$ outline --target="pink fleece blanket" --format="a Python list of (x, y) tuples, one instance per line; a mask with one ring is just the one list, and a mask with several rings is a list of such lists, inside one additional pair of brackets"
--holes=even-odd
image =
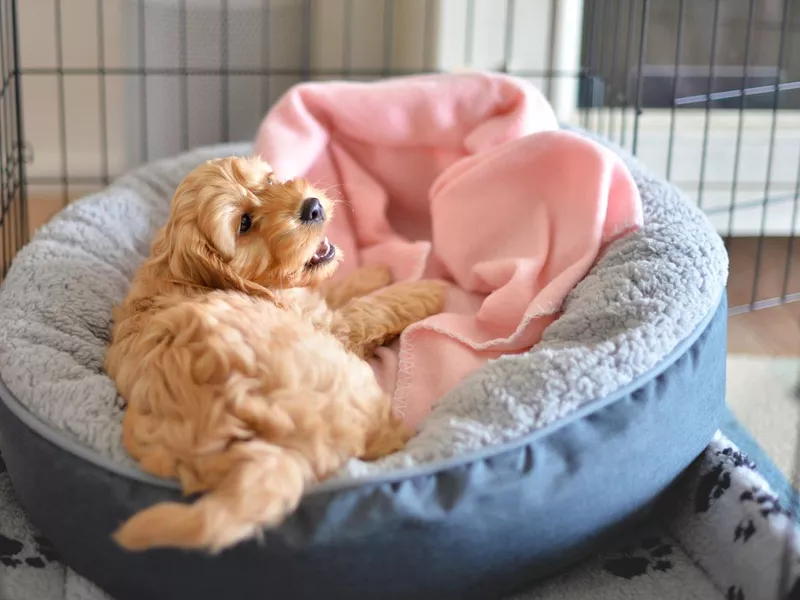
[(576, 134), (559, 130), (553, 110), (537, 89), (521, 80), (498, 74), (473, 73), (395, 78), (374, 83), (305, 83), (290, 89), (265, 117), (255, 141), (255, 149), (283, 179), (302, 175), (344, 202), (332, 224), (330, 239), (346, 253), (341, 275), (366, 264), (389, 264), (397, 281), (439, 276), (452, 283), (445, 312), (408, 328), (394, 346), (382, 349), (372, 365), (385, 388), (394, 391), (394, 409), (416, 428), (435, 401), (473, 371), (502, 354), (525, 352), (540, 340), (543, 330), (556, 319), (566, 295), (587, 273), (607, 243), (642, 223), (641, 205), (637, 189), (621, 160), (612, 152)]

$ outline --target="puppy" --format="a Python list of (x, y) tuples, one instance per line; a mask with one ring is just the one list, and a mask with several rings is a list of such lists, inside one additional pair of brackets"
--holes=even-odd
[(149, 258), (142, 264), (122, 305), (114, 309), (112, 340), (106, 356), (106, 368), (127, 404), (123, 422), (123, 445), (144, 470), (161, 477), (177, 478), (186, 494), (205, 492), (194, 504), (160, 503), (133, 516), (114, 535), (119, 544), (132, 551), (164, 546), (218, 551), (278, 524), (297, 506), (306, 487), (334, 473), (352, 456), (370, 461), (402, 448), (410, 434), (392, 414), (389, 400), (366, 361), (376, 347), (398, 336), (405, 327), (443, 309), (445, 284), (427, 280), (391, 285), (387, 268), (363, 269), (336, 286), (328, 283), (342, 256), (324, 235), (335, 208), (330, 199), (302, 179), (278, 182), (267, 163), (255, 158), (224, 158), (203, 163), (188, 175), (175, 192), (167, 224), (156, 235)]

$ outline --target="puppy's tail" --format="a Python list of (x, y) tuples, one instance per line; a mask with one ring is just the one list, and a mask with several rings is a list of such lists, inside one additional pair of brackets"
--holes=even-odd
[(115, 532), (113, 537), (122, 547), (134, 551), (163, 547), (208, 550), (215, 553), (244, 540), (258, 535), (263, 528), (279, 524), (299, 504), (308, 476), (308, 465), (299, 454), (275, 446), (260, 444), (250, 452), (245, 452), (215, 488), (192, 504), (172, 502), (160, 503), (134, 515)]

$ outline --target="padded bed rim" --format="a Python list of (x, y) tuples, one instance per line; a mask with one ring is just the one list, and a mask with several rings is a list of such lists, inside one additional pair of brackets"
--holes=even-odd
[[(681, 341), (656, 365), (612, 394), (589, 401), (564, 418), (504, 444), (493, 445), (445, 460), (418, 466), (399, 469), (383, 474), (353, 479), (326, 481), (308, 490), (306, 496), (346, 490), (365, 485), (379, 485), (421, 476), (428, 476), (481, 461), (491, 457), (529, 445), (541, 437), (545, 437), (577, 420), (630, 394), (648, 381), (658, 376), (671, 367), (697, 340), (707, 328), (727, 294), (724, 287), (721, 294), (708, 312), (688, 336)], [(0, 378), (0, 400), (21, 422), (48, 441), (79, 458), (122, 477), (158, 487), (180, 491), (180, 487), (176, 481), (156, 477), (121, 464), (116, 463), (71, 439), (67, 435), (45, 423), (19, 402)]]

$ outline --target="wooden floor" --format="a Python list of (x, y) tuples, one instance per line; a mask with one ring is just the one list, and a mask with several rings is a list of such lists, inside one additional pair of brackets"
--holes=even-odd
[[(758, 254), (758, 238), (734, 238), (729, 248), (730, 268), (728, 284), (729, 303), (732, 307), (749, 304), (753, 297), (753, 288), (757, 285), (756, 301), (782, 296), (784, 291), (790, 245), (789, 238), (767, 238), (763, 240), (760, 267), (756, 278), (756, 258)], [(729, 352), (749, 354), (779, 356), (800, 356), (800, 301), (772, 308), (768, 308), (730, 317), (729, 321), (728, 342)], [(786, 290), (789, 294), (800, 293), (800, 237), (792, 245), (788, 271), (788, 283)]]
[(50, 219), (54, 215), (63, 207), (63, 200), (54, 196), (49, 197), (39, 197), (29, 198), (27, 204), (29, 228), (31, 236), (35, 230)]
[[(734, 238), (730, 246), (730, 272), (728, 286), (729, 302), (732, 307), (749, 304), (753, 298), (753, 288), (757, 285), (756, 301), (782, 296), (790, 244), (788, 238), (766, 238), (762, 245), (760, 267), (756, 278), (756, 258), (758, 254), (758, 238)], [(732, 353), (780, 356), (800, 356), (800, 301), (780, 306), (733, 316), (729, 319), (728, 349)], [(46, 221), (61, 208), (61, 199), (29, 199), (28, 211), (30, 227), (32, 231)], [(793, 244), (787, 289), (788, 293), (800, 293), (800, 238)]]

